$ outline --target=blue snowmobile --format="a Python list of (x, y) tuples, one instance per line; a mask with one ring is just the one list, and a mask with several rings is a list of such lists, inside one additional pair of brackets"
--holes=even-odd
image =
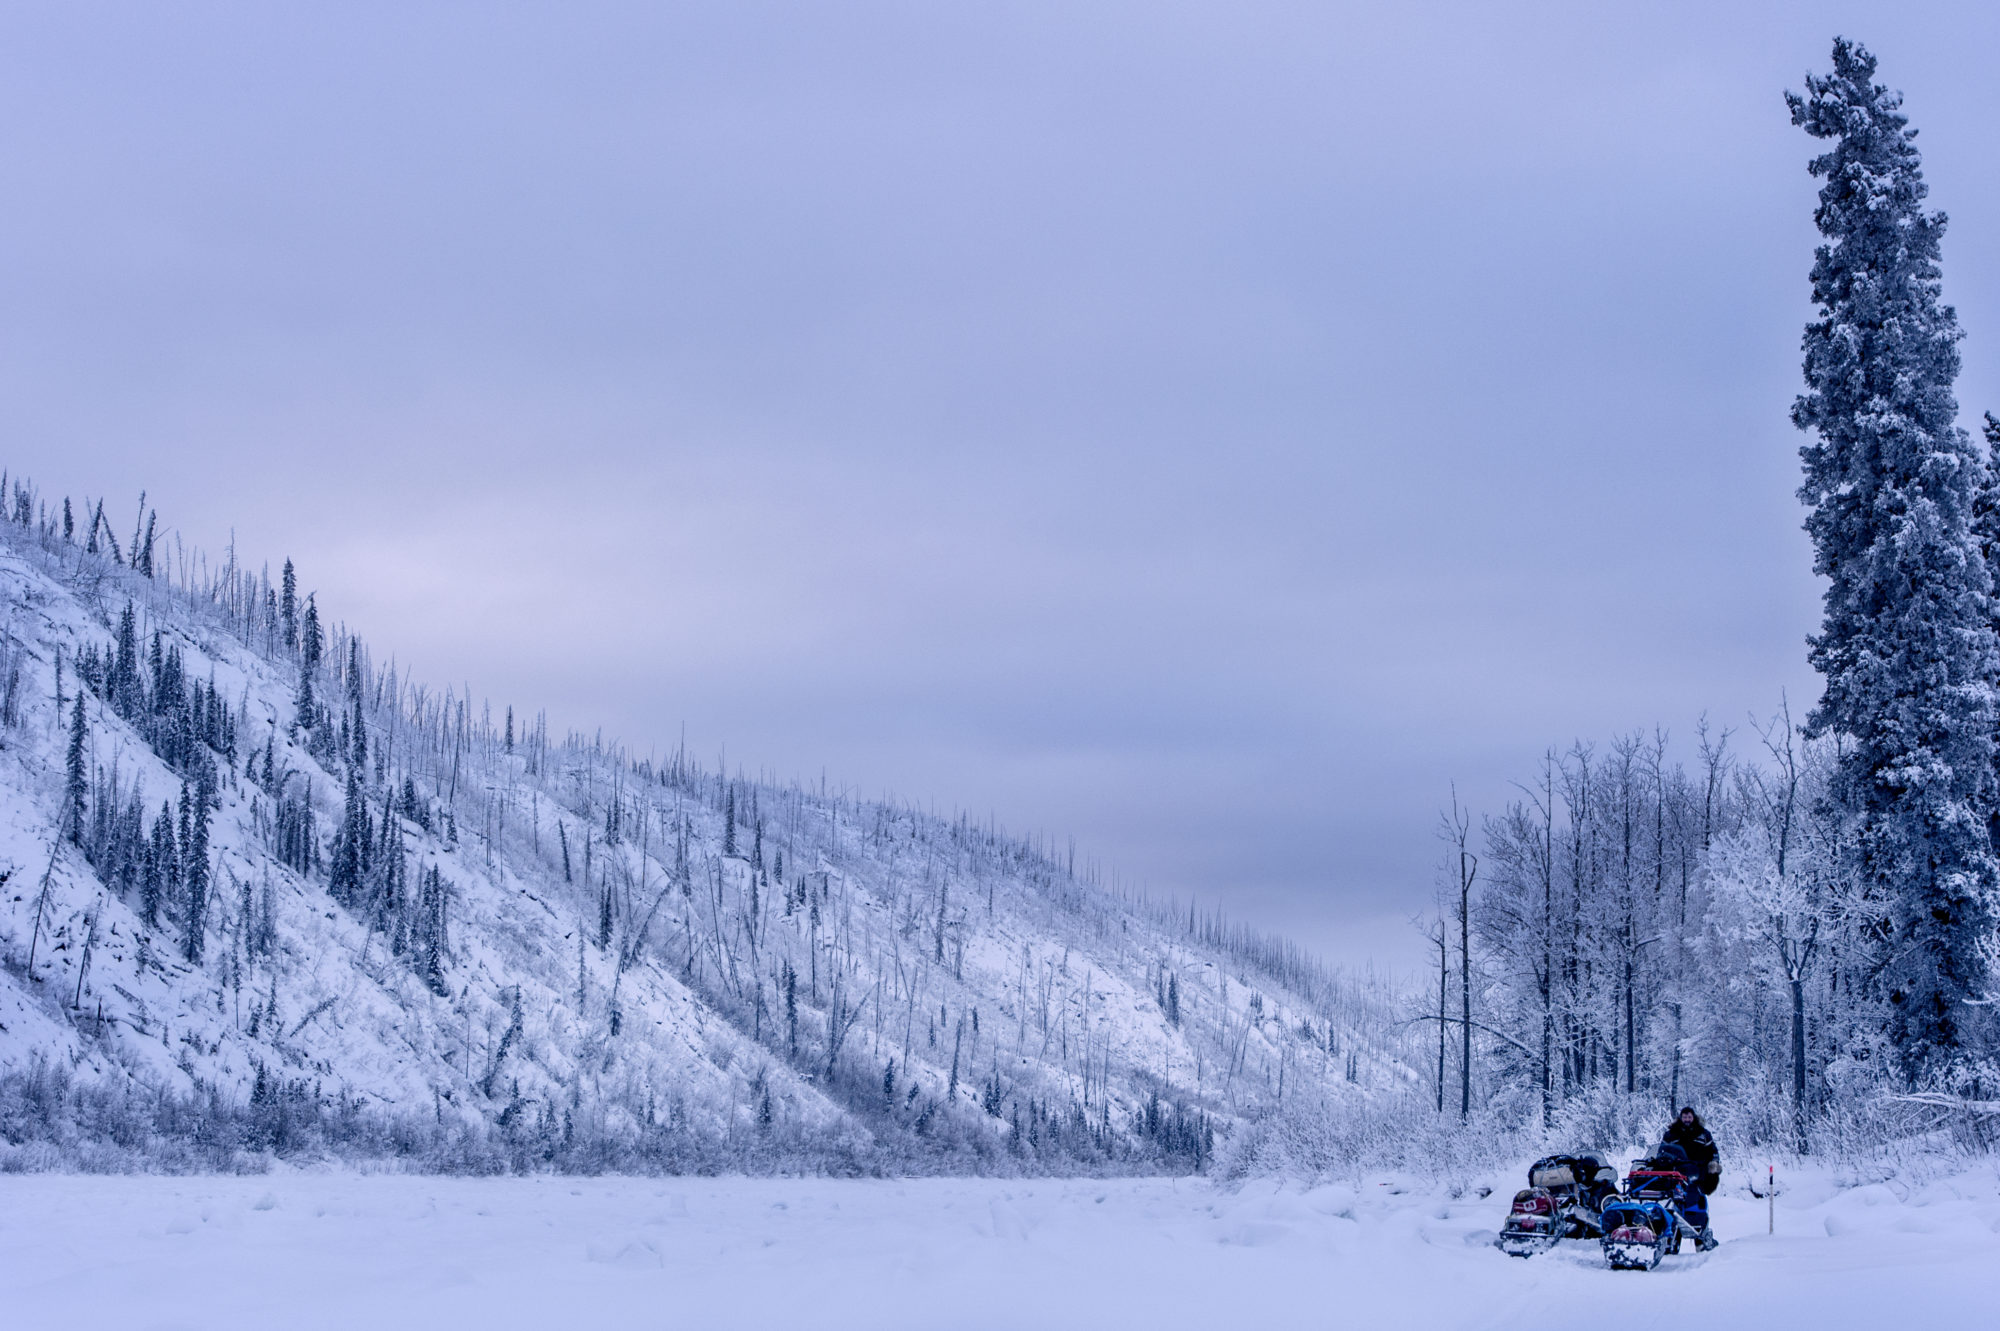
[(1662, 1143), (1628, 1172), (1621, 1195), (1608, 1202), (1601, 1210), (1604, 1252), (1613, 1269), (1653, 1270), (1664, 1255), (1680, 1252), (1683, 1242), (1691, 1237), (1702, 1252), (1717, 1245), (1710, 1228), (1705, 1196), (1694, 1182), (1694, 1168), (1685, 1151), (1673, 1143)]

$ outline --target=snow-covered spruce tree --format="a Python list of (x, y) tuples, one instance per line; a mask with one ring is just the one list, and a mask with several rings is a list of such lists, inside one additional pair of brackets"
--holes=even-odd
[(288, 649), (296, 648), (298, 640), (296, 572), (291, 559), (287, 557), (282, 570), (282, 598), (280, 604), (283, 644)]
[(154, 825), (146, 852), (141, 889), (140, 919), (148, 928), (159, 927), (163, 905), (178, 895), (180, 883), (178, 846), (171, 803), (163, 800), (159, 816)]
[(309, 732), (317, 725), (318, 713), (314, 689), (315, 679), (324, 645), (315, 600), (308, 596), (300, 634), (300, 666), (295, 711), (295, 728)]
[(69, 840), (79, 846), (83, 840), (85, 807), (88, 790), (86, 763), (88, 737), (85, 707), (86, 690), (80, 686), (75, 698), (66, 762), (64, 820)]
[(1818, 437), (1801, 449), (1816, 571), (1828, 579), (1822, 631), (1811, 640), (1810, 659), (1827, 686), (1809, 721), (1811, 732), (1842, 737), (1831, 795), (1854, 820), (1856, 869), (1879, 898), (1886, 933), (1881, 978), (1892, 1006), (1892, 1036), (1911, 1080), (1942, 1076), (1967, 1059), (1977, 1010), (1966, 1005), (1987, 987), (1985, 944), (1995, 920), (1996, 861), (1988, 822), (1994, 807), (1995, 682), (2000, 663), (1991, 616), (1991, 578), (1973, 526), (1985, 459), (1954, 419), (1959, 330), (1953, 310), (1941, 302), (1940, 240), (1947, 219), (1922, 207), (1927, 190), (1899, 96), (1873, 81), (1877, 62), (1863, 47), (1838, 38), (1830, 76), (1807, 78), (1807, 96), (1787, 95), (1794, 123), (1833, 146), (1809, 166), (1824, 183), (1814, 218), (1827, 243), (1817, 247), (1811, 279), (1819, 316), (1804, 333), (1806, 393), (1794, 404), (1793, 422)]
[[(209, 845), (209, 825), (211, 808), (215, 800), (215, 789), (211, 767), (204, 762), (199, 769), (187, 836), (183, 839), (185, 900), (185, 928), (182, 956), (189, 962), (198, 965), (203, 961), (210, 884)], [(183, 799), (187, 798), (184, 786)]]

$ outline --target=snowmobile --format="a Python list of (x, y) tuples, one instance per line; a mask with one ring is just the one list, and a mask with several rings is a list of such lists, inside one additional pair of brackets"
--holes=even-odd
[(1517, 1192), (1496, 1244), (1505, 1253), (1526, 1258), (1547, 1250), (1564, 1238), (1585, 1238), (1601, 1233), (1600, 1208), (1616, 1194), (1610, 1171), (1594, 1154), (1544, 1156), (1529, 1169), (1527, 1188)]
[(1685, 1152), (1671, 1143), (1661, 1143), (1650, 1156), (1634, 1162), (1620, 1194), (1601, 1209), (1602, 1247), (1612, 1269), (1652, 1270), (1664, 1255), (1678, 1253), (1684, 1241), (1691, 1237), (1702, 1252), (1717, 1246), (1708, 1222), (1706, 1198), (1693, 1181), (1693, 1168)]

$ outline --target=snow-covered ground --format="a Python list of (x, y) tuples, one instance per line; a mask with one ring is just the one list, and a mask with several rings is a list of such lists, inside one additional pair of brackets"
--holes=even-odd
[(1489, 1246), (1505, 1208), (1503, 1195), (1461, 1198), (1388, 1180), (1309, 1189), (1263, 1181), (1233, 1190), (1198, 1181), (491, 1179), (300, 1174), (218, 1178), (19, 1176), (0, 1179), (0, 1325), (23, 1328), (366, 1327), (519, 1327), (1194, 1328), (1334, 1326), (1515, 1327), (1548, 1324), (1691, 1328), (1992, 1327), (2000, 1301), (2000, 1176), (1990, 1167), (1917, 1189), (1893, 1184), (1844, 1189), (1815, 1176), (1790, 1179), (1770, 1238), (1763, 1204), (1737, 1192), (1716, 1200), (1717, 1252), (1669, 1258), (1656, 1273), (1610, 1273), (1590, 1245), (1571, 1244), (1523, 1262)]

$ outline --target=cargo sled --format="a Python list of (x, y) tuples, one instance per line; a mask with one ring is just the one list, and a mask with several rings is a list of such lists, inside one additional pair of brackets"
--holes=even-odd
[(1495, 1245), (1511, 1256), (1527, 1257), (1546, 1251), (1561, 1239), (1591, 1237), (1601, 1233), (1600, 1207), (1615, 1194), (1610, 1171), (1594, 1154), (1544, 1156), (1529, 1169), (1528, 1187), (1518, 1192)]

